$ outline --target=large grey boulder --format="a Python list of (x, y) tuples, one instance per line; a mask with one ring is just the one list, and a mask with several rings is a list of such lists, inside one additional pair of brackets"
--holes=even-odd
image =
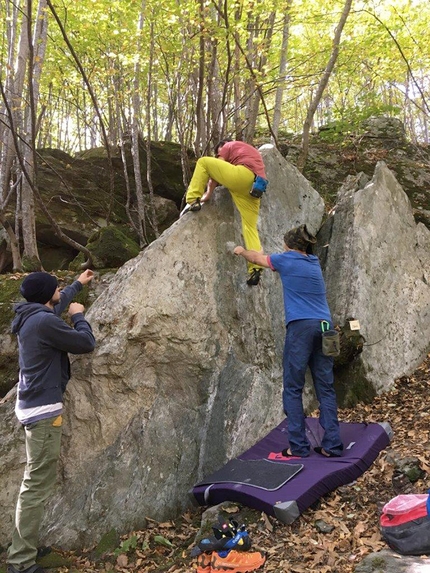
[[(143, 525), (147, 516), (157, 519), (171, 518), (188, 505), (187, 492), (198, 479), (250, 446), (281, 420), (282, 352), (285, 328), (280, 280), (269, 270), (264, 273), (261, 286), (249, 287), (245, 284), (246, 268), (244, 260), (231, 254), (230, 244), (241, 244), (240, 219), (227, 192), (220, 189), (212, 201), (199, 212), (186, 214), (137, 257), (125, 264), (90, 309), (88, 316), (95, 332), (97, 347), (93, 354), (77, 357), (72, 363), (73, 375), (67, 395), (63, 446), (58, 490), (47, 506), (43, 540), (66, 547), (87, 546), (113, 527), (122, 533)], [(302, 175), (270, 145), (262, 149), (270, 185), (266, 196), (262, 201), (260, 228), (263, 246), (267, 252), (281, 251), (283, 234), (289, 227), (306, 222), (313, 233), (320, 227), (324, 209), (323, 201)], [(10, 534), (16, 497), (23, 470), (24, 455), (21, 432), (13, 422), (13, 403), (9, 402), (0, 408), (0, 433), (9, 432), (3, 443), (0, 477), (0, 501), (3, 511), (0, 527), (0, 545), (6, 543)]]
[(377, 393), (389, 389), (397, 378), (410, 373), (422, 362), (430, 347), (430, 231), (421, 223), (415, 223), (409, 199), (391, 172), (383, 162), (378, 162), (374, 176), (370, 182), (361, 176), (349, 178), (338, 193), (337, 204), (332, 215), (325, 224), (319, 235), (321, 259), (323, 263), (329, 302), (335, 323), (343, 324), (349, 316), (360, 320), (362, 333), (366, 339), (364, 350), (352, 369), (337, 373), (338, 382), (342, 381), (347, 393), (356, 385), (356, 395), (361, 393), (358, 387), (371, 386)]
[(373, 553), (365, 557), (361, 563), (354, 569), (354, 573), (424, 573), (430, 570), (430, 559), (424, 557), (402, 556), (388, 549)]

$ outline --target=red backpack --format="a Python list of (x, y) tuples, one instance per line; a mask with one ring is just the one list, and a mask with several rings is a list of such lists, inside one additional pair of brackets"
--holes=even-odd
[(392, 499), (383, 507), (380, 519), (380, 526), (382, 536), (391, 549), (403, 555), (421, 555), (430, 553), (430, 518), (429, 514), (430, 506), (430, 498), (428, 494), (412, 494), (408, 495), (400, 495)]

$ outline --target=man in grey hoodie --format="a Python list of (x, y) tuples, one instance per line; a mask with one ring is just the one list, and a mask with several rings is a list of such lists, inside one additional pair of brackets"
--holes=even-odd
[[(8, 573), (44, 573), (43, 569), (36, 564), (38, 540), (45, 502), (54, 488), (61, 441), (63, 402), (63, 395), (70, 377), (70, 366), (68, 353), (77, 354), (89, 353), (94, 350), (95, 341), (90, 325), (84, 317), (84, 305), (71, 301), (93, 277), (93, 271), (85, 270), (72, 285), (66, 287), (60, 292), (56, 278), (45, 271), (30, 273), (22, 282), (21, 293), (27, 301), (15, 305), (16, 316), (12, 323), (12, 331), (18, 338), (20, 369), (15, 413), (24, 428), (27, 459), (24, 475), (17, 503), (12, 543), (8, 550)], [(73, 328), (59, 317), (69, 304), (68, 313), (73, 324)]]

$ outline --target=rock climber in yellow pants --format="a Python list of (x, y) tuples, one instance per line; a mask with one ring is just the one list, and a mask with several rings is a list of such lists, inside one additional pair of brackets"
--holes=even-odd
[[(181, 215), (188, 211), (198, 211), (201, 207), (201, 202), (207, 201), (217, 185), (223, 185), (228, 189), (241, 216), (243, 238), (247, 250), (262, 251), (257, 227), (257, 223), (260, 205), (260, 199), (253, 196), (250, 193), (256, 176), (266, 178), (263, 160), (258, 150), (249, 144), (239, 141), (222, 140), (215, 148), (216, 157), (203, 157), (198, 160), (186, 194), (186, 206)], [(260, 279), (262, 267), (248, 262), (248, 275), (247, 284), (251, 286), (257, 285)]]

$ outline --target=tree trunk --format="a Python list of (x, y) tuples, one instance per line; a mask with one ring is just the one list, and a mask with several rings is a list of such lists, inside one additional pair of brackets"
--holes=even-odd
[[(244, 127), (240, 111), (241, 107), (240, 102), (241, 98), (240, 97), (241, 90), (240, 89), (240, 72), (241, 68), (240, 61), (241, 52), (237, 41), (234, 48), (234, 62), (233, 75), (234, 91), (233, 95), (234, 103), (234, 126), (235, 138), (238, 140), (242, 140)], [(236, 19), (240, 19), (241, 15), (241, 7), (238, 6), (236, 10), (235, 17)], [(225, 20), (227, 23), (227, 14), (225, 14)]]
[[(247, 54), (244, 50), (241, 44), (239, 35), (237, 30), (231, 30), (227, 12), (226, 10), (222, 11), (220, 9), (215, 3), (215, 7), (220, 14), (224, 21), (226, 28), (229, 33), (232, 33), (238, 53), (241, 53), (245, 61), (247, 69), (252, 79), (252, 84), (256, 89), (258, 91), (259, 97), (263, 106), (268, 128), (273, 137), (272, 126), (267, 107), (262, 90), (261, 82), (254, 69), (254, 65)], [(240, 126), (236, 123), (236, 139), (244, 139), (238, 136), (238, 128), (244, 135), (246, 126)], [(270, 44), (271, 33), (273, 29), (273, 24), (268, 27), (269, 33), (268, 39)], [(239, 106), (239, 101), (236, 105)]]
[[(6, 0), (6, 15), (7, 59), (5, 87), (0, 83), (3, 104), (0, 108), (0, 116), (6, 119), (0, 123), (0, 193), (1, 215), (0, 223), (4, 226), (9, 239), (9, 245), (11, 250), (14, 270), (22, 270), (22, 264), (19, 241), (19, 229), (15, 226), (15, 232), (12, 225), (6, 217), (4, 211), (12, 197), (11, 190), (17, 188), (20, 183), (20, 178), (16, 182), (12, 173), (13, 160), (16, 154), (14, 138), (12, 132), (12, 118), (8, 119), (8, 110), (14, 110), (16, 117), (22, 118), (21, 110), (25, 71), (28, 54), (27, 34), (24, 27), (25, 16), (23, 16), (21, 27), (20, 42), (17, 62), (15, 62), (15, 51), (16, 39), (19, 33), (18, 26), (18, 16), (20, 8), (19, 0), (13, 2)], [(19, 214), (17, 206), (16, 213)], [(15, 68), (16, 72), (14, 77)]]
[(292, 0), (287, 0), (283, 22), (283, 34), (280, 54), (279, 77), (279, 82), (276, 91), (274, 110), (272, 127), (274, 136), (272, 139), (273, 144), (278, 137), (282, 110), (282, 102), (285, 86), (286, 77), (285, 76), (287, 64), (288, 54), (289, 27), (290, 23), (290, 12), (292, 4)]
[[(140, 244), (141, 248), (148, 244), (146, 231), (145, 210), (144, 196), (140, 166), (139, 139), (139, 129), (138, 118), (140, 114), (140, 75), (141, 71), (139, 58), (137, 56), (134, 68), (133, 97), (132, 102), (131, 148), (133, 163), (136, 193), (138, 220), (138, 231)], [(140, 35), (143, 29), (145, 4), (145, 0), (143, 0), (139, 17), (138, 26), (138, 38), (137, 53), (140, 54)]]
[[(257, 73), (254, 72), (252, 80), (252, 86), (253, 94), (250, 98), (248, 106), (248, 114), (245, 133), (245, 141), (252, 144), (255, 134), (260, 104), (263, 98), (262, 85), (263, 84), (262, 80), (264, 76), (264, 69), (267, 62), (267, 54), (270, 47), (276, 15), (276, 12), (272, 12), (264, 25), (266, 26), (264, 37), (264, 50), (262, 50), (262, 54), (257, 60), (257, 55), (253, 54), (252, 58), (254, 59)], [(255, 28), (261, 30), (261, 25), (257, 19), (255, 22)], [(272, 137), (274, 137), (273, 130), (272, 132)]]
[[(230, 47), (228, 39), (226, 43), (227, 61), (224, 76), (224, 82), (221, 81), (218, 58), (219, 56), (218, 50), (219, 40), (210, 38), (210, 62), (208, 71), (207, 88), (207, 112), (206, 147), (209, 147), (210, 141), (214, 145), (222, 139), (222, 135), (226, 124), (223, 112), (225, 105), (225, 95), (227, 92), (230, 76), (230, 66), (231, 60)], [(217, 23), (219, 26), (219, 14), (214, 13), (214, 17), (217, 18)]]
[(352, 0), (346, 0), (341, 16), (340, 20), (335, 31), (331, 55), (322, 77), (318, 85), (316, 93), (311, 102), (309, 107), (303, 127), (302, 142), (302, 148), (297, 161), (297, 168), (301, 171), (303, 171), (307, 159), (309, 148), (309, 137), (311, 125), (317, 108), (320, 102), (325, 89), (328, 83), (338, 57), (340, 41), (343, 29), (351, 9)]
[(196, 134), (194, 146), (195, 152), (197, 156), (200, 156), (205, 145), (204, 137), (205, 129), (204, 131), (205, 116), (203, 102), (203, 92), (205, 80), (205, 17), (204, 0), (199, 0), (199, 14), (200, 22), (199, 45), (199, 60), (197, 78), (196, 116)]
[[(33, 191), (35, 176), (34, 150), (36, 121), (35, 117), (38, 93), (39, 93), (38, 82), (40, 78), (41, 62), (37, 62), (36, 54), (33, 47), (39, 42), (46, 42), (46, 34), (44, 39), (43, 33), (44, 29), (43, 25), (36, 25), (32, 38), (32, 1), (28, 0), (24, 17), (23, 32), (27, 35), (28, 51), (27, 78), (28, 82), (28, 100), (29, 104), (26, 108), (24, 121), (25, 125), (22, 135), (22, 161), (25, 166), (23, 173), (21, 196), (21, 210), (23, 255), (24, 269), (30, 271), (38, 270), (42, 268), (37, 247), (36, 228), (36, 218)], [(44, 20), (44, 14), (40, 16)]]
[(158, 238), (159, 234), (154, 201), (154, 190), (152, 180), (152, 162), (151, 141), (152, 135), (151, 112), (151, 98), (153, 83), (153, 78), (152, 73), (154, 57), (154, 45), (155, 41), (154, 32), (154, 25), (151, 21), (150, 28), (150, 43), (149, 54), (148, 73), (147, 88), (146, 111), (146, 122), (147, 128), (146, 151), (147, 165), (146, 175), (149, 194), (150, 212), (150, 216), (149, 220), (154, 232), (156, 238)]
[(37, 163), (35, 155), (36, 135), (36, 118), (39, 95), (39, 86), (46, 45), (48, 21), (46, 15), (46, 0), (39, 0), (35, 24), (34, 35), (31, 28), (32, 2), (29, 0), (27, 7), (27, 28), (29, 43), (28, 79), (29, 103), (27, 110), (25, 136), (25, 143), (22, 154), (28, 177), (23, 177), (21, 200), (22, 220), (23, 254), (26, 270), (41, 270), (41, 264), (38, 252), (36, 231), (35, 208), (33, 189), (36, 184)]

